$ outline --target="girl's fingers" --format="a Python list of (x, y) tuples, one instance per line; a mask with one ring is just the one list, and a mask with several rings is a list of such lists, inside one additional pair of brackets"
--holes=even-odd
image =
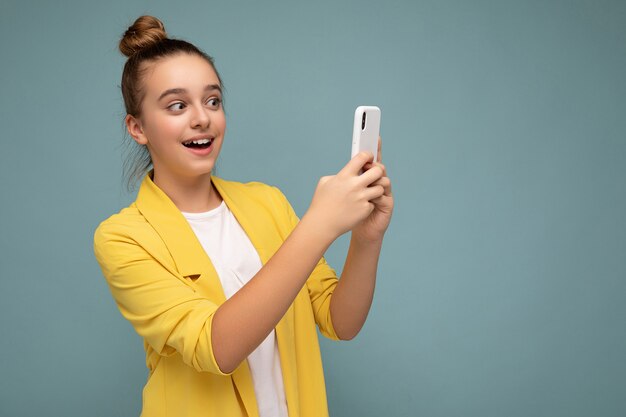
[(366, 171), (371, 168), (375, 166), (380, 166), (383, 170), (383, 176), (387, 176), (386, 168), (384, 164), (378, 162), (376, 163), (368, 162), (363, 166), (363, 170)]
[(362, 173), (359, 177), (359, 182), (364, 186), (368, 186), (375, 182), (384, 176), (384, 168), (373, 165)]
[(383, 196), (385, 192), (385, 191), (384, 187), (380, 185), (375, 185), (377, 186), (371, 186), (369, 187), (364, 191), (364, 195), (367, 200), (371, 202)]
[(368, 201), (371, 203), (376, 207), (388, 207), (390, 203), (389, 200), (391, 197), (389, 196), (383, 195), (381, 196)]
[(383, 177), (371, 184), (370, 183), (370, 187), (379, 185), (383, 187), (384, 189), (384, 195), (388, 195), (387, 196), (391, 195), (391, 180), (387, 177)]
[(360, 152), (352, 158), (337, 174), (339, 176), (351, 176), (358, 175), (361, 170), (365, 170), (365, 166), (372, 163), (371, 162), (373, 159), (373, 154), (370, 152)]
[(380, 135), (378, 138), (377, 157), (377, 162), (380, 163), (382, 162), (382, 140)]
[(387, 175), (386, 168), (383, 164), (379, 163), (369, 163), (364, 166), (364, 169), (367, 171), (376, 166), (380, 167), (382, 170), (382, 177), (371, 183), (369, 186), (378, 185), (382, 185), (385, 189), (385, 195), (391, 195), (391, 182)]
[(378, 206), (382, 204), (383, 200), (385, 197), (386, 196), (382, 196), (369, 200), (370, 203), (374, 204), (374, 206)]

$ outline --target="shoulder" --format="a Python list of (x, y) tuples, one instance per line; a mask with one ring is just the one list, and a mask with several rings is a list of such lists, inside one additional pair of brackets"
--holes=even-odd
[(117, 231), (121, 232), (125, 230), (132, 230), (138, 227), (141, 228), (142, 225), (147, 223), (145, 219), (138, 210), (135, 203), (133, 203), (129, 206), (122, 209), (117, 213), (112, 215), (100, 223), (96, 229), (95, 234), (98, 235), (112, 231)]
[(142, 242), (158, 239), (158, 234), (137, 208), (136, 203), (132, 203), (131, 205), (114, 214), (100, 223), (94, 232), (94, 248), (97, 252), (105, 247), (109, 243), (130, 243), (135, 244)]

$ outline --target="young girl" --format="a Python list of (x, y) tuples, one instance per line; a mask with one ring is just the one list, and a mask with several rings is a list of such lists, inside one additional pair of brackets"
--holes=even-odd
[[(372, 161), (372, 154), (358, 153), (338, 174), (320, 179), (310, 206), (300, 221), (279, 189), (259, 183), (242, 184), (217, 178), (211, 174), (224, 141), (226, 123), (222, 103), (222, 83), (211, 58), (188, 42), (168, 38), (160, 20), (143, 15), (125, 32), (119, 48), (127, 57), (121, 84), (127, 115), (125, 121), (129, 134), (149, 158), (136, 167), (144, 175), (135, 203), (101, 223), (94, 235), (95, 254), (122, 315), (129, 320), (144, 341), (149, 378), (143, 392), (143, 416), (315, 416), (328, 416), (323, 372), (315, 324), (326, 337), (337, 340), (352, 340), (362, 327), (371, 304), (380, 249), (393, 210), (392, 186), (381, 163)], [(340, 281), (322, 257), (329, 245), (347, 230), (352, 232), (349, 249)]]

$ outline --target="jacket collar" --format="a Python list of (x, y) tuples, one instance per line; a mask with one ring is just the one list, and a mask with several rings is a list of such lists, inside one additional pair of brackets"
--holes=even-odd
[[(154, 171), (150, 171), (143, 180), (136, 199), (136, 207), (157, 232), (169, 250), (180, 274), (185, 277), (192, 277), (197, 280), (200, 274), (207, 282), (211, 294), (215, 301), (220, 303), (226, 300), (219, 278), (208, 256), (204, 250), (188, 222), (173, 202), (152, 180)], [(258, 253), (264, 265), (272, 255), (263, 238), (262, 226), (255, 219), (255, 208), (250, 202), (250, 196), (240, 187), (233, 186), (230, 182), (211, 175), (211, 181), (251, 241)]]
[(209, 291), (210, 295), (218, 304), (226, 300), (219, 278), (208, 256), (204, 250), (188, 222), (173, 202), (152, 180), (154, 171), (150, 171), (145, 177), (141, 185), (135, 202), (138, 210), (151, 225), (161, 238), (169, 251), (176, 265), (176, 269), (184, 277), (196, 280), (202, 276), (204, 281), (208, 281), (205, 290)]

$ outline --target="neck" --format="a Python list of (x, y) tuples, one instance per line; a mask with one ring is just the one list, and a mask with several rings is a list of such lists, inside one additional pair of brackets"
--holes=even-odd
[(155, 171), (153, 179), (153, 182), (170, 198), (180, 211), (192, 213), (205, 212), (215, 208), (221, 203), (222, 199), (212, 183), (210, 174), (197, 177), (181, 179), (179, 178), (174, 179), (166, 177), (159, 177)]

